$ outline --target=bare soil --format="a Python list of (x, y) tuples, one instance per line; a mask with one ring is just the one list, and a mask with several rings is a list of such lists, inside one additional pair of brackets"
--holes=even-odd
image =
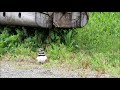
[(1, 60), (0, 63), (0, 78), (110, 78), (115, 77), (108, 74), (100, 74), (94, 71), (92, 71), (89, 69), (81, 69), (83, 68), (79, 69), (73, 70), (69, 68), (67, 68), (60, 66), (62, 67), (57, 67), (51, 66), (50, 68), (46, 68), (42, 65), (34, 62), (35, 61), (13, 61)]

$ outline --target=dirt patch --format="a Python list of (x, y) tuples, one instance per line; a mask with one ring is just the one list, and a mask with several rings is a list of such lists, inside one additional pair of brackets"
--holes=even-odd
[(45, 65), (42, 65), (33, 61), (16, 61), (18, 62), (14, 61), (9, 61), (5, 60), (3, 61), (4, 60), (0, 61), (0, 78), (108, 78), (115, 77), (108, 74), (98, 74), (97, 72), (93, 71), (92, 71), (89, 69), (81, 69), (83, 68), (78, 69), (74, 70), (76, 69), (67, 68), (60, 66), (62, 67), (56, 67), (52, 66), (49, 68), (42, 67)]

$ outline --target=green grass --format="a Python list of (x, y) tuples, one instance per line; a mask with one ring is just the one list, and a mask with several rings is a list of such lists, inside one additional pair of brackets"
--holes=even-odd
[[(30, 30), (23, 28), (18, 28), (14, 30), (15, 32), (13, 33), (13, 28), (7, 27), (1, 27), (0, 32), (1, 32), (0, 37), (0, 52), (1, 60), (7, 59), (8, 60), (35, 60), (36, 57), (38, 53), (37, 48), (41, 47), (45, 49), (45, 52), (48, 57), (49, 62), (44, 65), (46, 67), (56, 66), (65, 67), (73, 70), (82, 68), (87, 69), (91, 69), (92, 71), (96, 71), (101, 74), (108, 73), (109, 73), (115, 76), (120, 76), (120, 12), (103, 12), (101, 13), (97, 12), (93, 12), (95, 13), (90, 13), (90, 18), (88, 23), (84, 28), (80, 28), (69, 30), (51, 30), (48, 34), (48, 30), (36, 29), (35, 30), (31, 29)], [(21, 39), (22, 35), (24, 35), (25, 39), (23, 40)], [(31, 32), (35, 32), (33, 33), (27, 33), (28, 31)]]

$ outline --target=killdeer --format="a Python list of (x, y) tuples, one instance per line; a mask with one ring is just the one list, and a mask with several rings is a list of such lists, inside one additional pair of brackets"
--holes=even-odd
[(47, 56), (44, 54), (44, 50), (40, 48), (39, 53), (36, 59), (37, 59), (38, 62), (42, 64), (45, 63), (46, 59), (47, 61)]

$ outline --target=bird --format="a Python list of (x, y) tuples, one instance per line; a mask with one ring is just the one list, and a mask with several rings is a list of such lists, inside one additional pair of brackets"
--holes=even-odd
[(37, 62), (42, 64), (46, 62), (47, 58), (47, 56), (45, 54), (43, 49), (41, 48), (40, 47), (39, 53), (36, 59), (37, 59)]

